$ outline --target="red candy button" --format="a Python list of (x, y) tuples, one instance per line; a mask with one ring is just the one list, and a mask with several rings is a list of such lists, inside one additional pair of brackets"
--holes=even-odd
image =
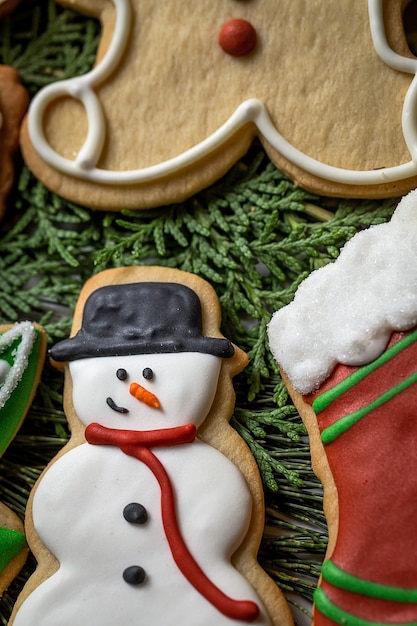
[(257, 42), (257, 36), (255, 28), (253, 27), (251, 23), (243, 19), (232, 19), (224, 24), (220, 31), (218, 40), (221, 47), (226, 54), (237, 57), (247, 55), (253, 51)]

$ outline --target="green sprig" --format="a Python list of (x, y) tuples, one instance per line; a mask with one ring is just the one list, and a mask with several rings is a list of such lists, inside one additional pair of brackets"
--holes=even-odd
[[(280, 587), (310, 602), (327, 542), (321, 487), (311, 468), (309, 445), (300, 417), (291, 402), (268, 347), (267, 325), (273, 312), (291, 301), (300, 282), (313, 270), (335, 260), (344, 244), (360, 229), (389, 220), (398, 200), (394, 198), (384, 201), (341, 200), (317, 196), (297, 187), (272, 165), (256, 140), (249, 151), (221, 180), (182, 203), (146, 211), (96, 212), (66, 201), (49, 192), (16, 157), (17, 181), (10, 197), (7, 216), (0, 228), (0, 315), (2, 323), (29, 318), (44, 324), (50, 344), (69, 335), (72, 313), (82, 285), (92, 274), (111, 267), (157, 264), (196, 273), (213, 284), (222, 306), (224, 334), (249, 354), (249, 366), (235, 379), (236, 408), (232, 423), (249, 446), (259, 466), (264, 484), (267, 507), (266, 526), (259, 559)], [(0, 61), (17, 67), (31, 96), (47, 83), (87, 72), (93, 65), (101, 28), (96, 21), (60, 7), (51, 0), (22, 0), (19, 10), (0, 24)], [(47, 463), (62, 447), (69, 435), (62, 404), (63, 375), (46, 364), (35, 400), (19, 433), (0, 462), (0, 499), (22, 515), (31, 488)], [(17, 594), (35, 565), (32, 559), (1, 600), (0, 623), (6, 624)]]

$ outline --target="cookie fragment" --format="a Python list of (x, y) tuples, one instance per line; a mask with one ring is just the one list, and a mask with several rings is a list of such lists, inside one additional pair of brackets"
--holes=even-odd
[[(44, 330), (39, 326), (30, 322), (21, 322), (13, 325), (0, 325), (0, 456), (4, 453), (17, 432), (29, 408), (37, 388), (44, 362), (46, 350), (46, 336)], [(23, 523), (17, 515), (4, 504), (0, 502), (0, 595), (6, 589), (19, 572), (26, 560), (28, 552)]]
[(14, 157), (19, 145), (19, 137), (20, 125), (28, 104), (28, 95), (20, 80), (18, 72), (14, 68), (7, 66), (0, 66), (0, 181), (0, 219), (5, 214), (7, 197), (12, 187), (14, 180)]

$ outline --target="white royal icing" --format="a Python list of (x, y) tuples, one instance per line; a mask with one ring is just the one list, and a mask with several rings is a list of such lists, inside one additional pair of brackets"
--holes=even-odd
[(2, 359), (0, 368), (1, 372), (0, 381), (0, 409), (4, 406), (12, 393), (16, 388), (23, 375), (28, 363), (29, 356), (31, 352), (36, 336), (35, 330), (31, 322), (25, 321), (26, 322), (17, 323), (9, 330), (4, 333), (0, 336), (0, 360), (2, 352), (11, 346), (17, 339), (22, 338), (17, 347), (13, 356), (14, 359), (12, 367)]
[[(92, 445), (85, 443), (71, 450), (51, 465), (36, 489), (33, 502), (33, 519), (35, 530), (49, 550), (58, 558), (59, 570), (33, 591), (19, 608), (13, 626), (72, 626), (113, 625), (160, 626), (176, 623), (186, 626), (229, 626), (240, 623), (223, 615), (194, 589), (175, 565), (164, 533), (160, 512), (160, 490), (155, 478), (144, 464), (113, 446)], [(97, 420), (105, 426), (135, 430), (176, 426), (186, 423), (201, 424), (210, 409), (217, 389), (221, 359), (212, 355), (196, 353), (180, 353), (91, 358), (70, 362), (74, 406), (78, 416), (85, 425)], [(224, 592), (237, 599), (250, 599), (258, 604), (261, 615), (252, 623), (260, 626), (271, 626), (257, 593), (230, 563), (231, 556), (242, 541), (247, 531), (251, 513), (251, 497), (243, 477), (234, 464), (213, 447), (197, 440), (191, 444), (151, 449), (167, 470), (174, 488), (180, 529), (190, 551), (202, 569)], [(158, 397), (161, 406), (157, 409), (146, 406), (129, 394), (131, 382), (138, 382)], [(121, 512), (131, 502), (141, 503), (147, 509), (148, 519), (144, 525), (129, 524)], [(144, 583), (138, 586), (129, 585), (122, 578), (122, 571), (129, 565), (141, 565), (147, 574)], [(129, 414), (119, 414), (109, 407), (105, 399), (110, 396), (118, 406), (129, 409)], [(152, 368), (153, 379), (144, 379), (142, 373), (145, 368)], [(115, 374), (122, 367), (127, 373), (125, 380), (119, 380)]]
[[(415, 116), (417, 95), (417, 60), (399, 55), (390, 48), (385, 34), (382, 10), (383, 0), (368, 0), (368, 4), (371, 32), (376, 51), (385, 63), (394, 69), (414, 75), (404, 102), (402, 118), (403, 135), (411, 157), (410, 161), (401, 165), (366, 171), (350, 170), (331, 166), (308, 156), (289, 143), (274, 126), (265, 105), (259, 99), (250, 99), (243, 102), (220, 128), (204, 140), (182, 154), (153, 166), (127, 171), (112, 171), (97, 167), (105, 141), (106, 133), (105, 117), (99, 100), (93, 89), (116, 69), (124, 53), (131, 23), (131, 6), (129, 0), (113, 0), (116, 11), (116, 24), (111, 44), (100, 64), (86, 75), (54, 83), (40, 90), (31, 103), (28, 120), (29, 135), (35, 148), (43, 160), (61, 172), (84, 180), (107, 185), (127, 185), (148, 182), (177, 172), (203, 158), (221, 146), (248, 122), (254, 123), (260, 133), (274, 149), (290, 162), (313, 175), (338, 183), (357, 185), (374, 185), (408, 178), (417, 175), (417, 121)], [(68, 94), (81, 102), (86, 110), (88, 122), (88, 131), (86, 139), (75, 160), (67, 159), (55, 151), (48, 143), (43, 128), (43, 120), (47, 107), (55, 100)]]
[[(73, 381), (73, 405), (78, 416), (86, 426), (92, 422), (98, 422), (107, 427), (134, 430), (148, 430), (178, 426), (193, 422), (198, 428), (205, 419), (215, 396), (221, 363), (221, 358), (208, 354), (183, 352), (177, 353), (101, 357), (76, 360), (68, 363)], [(129, 392), (129, 386), (133, 381), (138, 383), (157, 396), (161, 405), (157, 410), (139, 402)], [(110, 396), (116, 405), (129, 409), (129, 414), (122, 414), (112, 410), (104, 400)], [(116, 370), (123, 367), (128, 373), (126, 380), (119, 380), (116, 376)], [(149, 380), (144, 379), (142, 373), (145, 368), (152, 368), (153, 378)], [(100, 398), (99, 402), (93, 390), (97, 388)], [(107, 394), (103, 401), (101, 390), (107, 390)]]
[(336, 364), (361, 365), (372, 361), (382, 353), (393, 330), (407, 330), (417, 325), (417, 189), (402, 199), (389, 223), (376, 225), (356, 234), (345, 246), (336, 261), (314, 272), (300, 285), (292, 302), (275, 313), (268, 327), (269, 342), (272, 353), (289, 378), (295, 389), (302, 393), (312, 392), (330, 374)]

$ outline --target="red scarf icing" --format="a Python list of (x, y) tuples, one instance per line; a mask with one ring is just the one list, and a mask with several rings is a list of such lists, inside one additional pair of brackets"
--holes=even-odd
[(186, 578), (195, 589), (223, 614), (231, 618), (247, 622), (253, 622), (259, 614), (259, 608), (254, 602), (235, 600), (227, 596), (208, 578), (190, 553), (181, 535), (178, 525), (175, 503), (175, 498), (170, 479), (164, 467), (149, 448), (153, 446), (171, 446), (193, 442), (196, 436), (196, 427), (192, 424), (171, 428), (148, 431), (136, 431), (112, 429), (93, 422), (86, 428), (85, 435), (88, 443), (96, 445), (116, 445), (126, 454), (132, 456), (146, 464), (158, 481), (161, 491), (161, 508), (162, 520), (165, 532), (175, 563)]

